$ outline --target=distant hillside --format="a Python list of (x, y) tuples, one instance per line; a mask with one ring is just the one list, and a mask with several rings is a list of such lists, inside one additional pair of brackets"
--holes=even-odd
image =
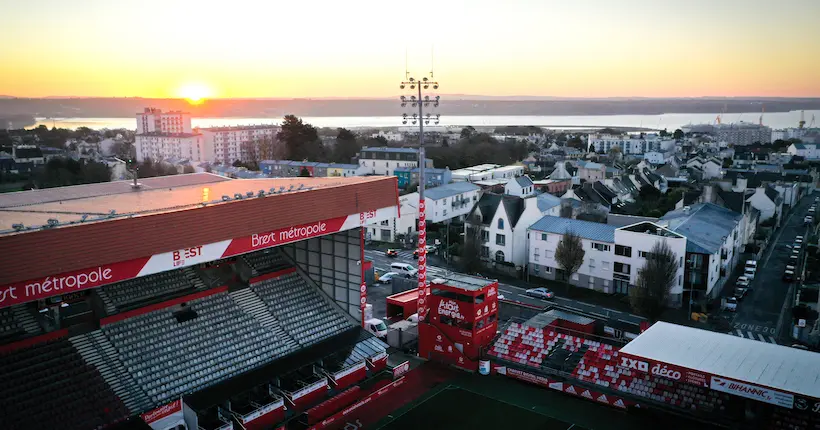
[[(248, 99), (217, 99), (195, 106), (189, 105), (186, 101), (177, 99), (113, 98), (63, 98), (36, 99), (18, 98), (0, 99), (0, 116), (27, 115), (42, 117), (129, 117), (149, 106), (169, 110), (185, 110), (197, 117), (246, 117), (277, 118), (287, 114), (302, 116), (396, 116), (403, 112), (396, 99), (334, 99), (330, 100), (310, 99), (268, 99), (264, 100)], [(750, 112), (759, 112), (764, 102), (766, 112), (820, 109), (820, 98), (710, 98), (664, 99), (535, 99), (524, 97), (497, 98), (465, 99), (471, 96), (443, 96), (439, 112), (443, 115), (649, 115), (668, 113), (714, 113), (723, 111), (725, 106), (727, 113)]]

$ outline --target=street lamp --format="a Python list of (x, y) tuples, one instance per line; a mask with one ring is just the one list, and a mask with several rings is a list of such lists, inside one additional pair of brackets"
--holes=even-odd
[(420, 322), (426, 318), (427, 310), (427, 297), (430, 293), (426, 276), (426, 206), (424, 193), (426, 178), (424, 173), (426, 160), (424, 145), (424, 125), (439, 124), (440, 114), (433, 114), (428, 110), (438, 108), (440, 100), (439, 95), (431, 94), (431, 90), (437, 90), (439, 86), (438, 82), (433, 80), (433, 73), (428, 77), (418, 80), (406, 74), (405, 79), (400, 85), (400, 89), (409, 91), (410, 95), (400, 95), (401, 107), (409, 110), (402, 114), (402, 125), (419, 125), (419, 149), (418, 153), (419, 175), (419, 183), (418, 188), (419, 198), (418, 252), (418, 316)]

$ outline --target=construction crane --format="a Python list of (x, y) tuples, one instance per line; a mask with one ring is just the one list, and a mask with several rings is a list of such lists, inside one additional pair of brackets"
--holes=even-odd
[(800, 120), (798, 124), (798, 128), (801, 129), (803, 129), (805, 125), (806, 122), (804, 117), (805, 115), (805, 111), (803, 110), (801, 110), (801, 115)]
[(762, 103), (761, 114), (759, 120), (759, 125), (762, 126), (763, 126), (763, 116), (765, 112), (765, 105), (766, 104)]

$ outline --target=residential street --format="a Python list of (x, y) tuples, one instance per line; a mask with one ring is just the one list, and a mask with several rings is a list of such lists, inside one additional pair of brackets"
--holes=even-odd
[[(614, 318), (623, 322), (633, 324), (639, 324), (644, 318), (632, 314), (562, 297), (556, 291), (556, 296), (552, 302), (575, 310), (602, 318)], [(383, 250), (365, 250), (366, 259), (373, 261), (374, 269), (381, 274), (388, 272), (391, 263), (398, 262), (407, 263), (416, 266), (417, 262), (412, 255), (412, 250), (399, 250), (397, 258), (390, 258), (386, 256)], [(544, 306), (545, 301), (527, 296), (524, 293), (527, 288), (533, 288), (539, 285), (529, 284), (523, 281), (517, 281), (515, 286), (510, 283), (499, 283), (499, 291), (506, 299), (539, 306)], [(384, 298), (392, 293), (390, 285), (378, 285), (368, 289), (368, 302), (374, 305), (374, 317), (382, 317), (385, 313), (385, 307)], [(428, 265), (428, 279), (432, 280), (438, 277), (447, 278), (448, 269)], [(431, 263), (439, 259), (434, 254), (428, 257)]]
[[(791, 248), (797, 235), (803, 235), (806, 239), (808, 228), (804, 226), (803, 218), (814, 200), (814, 196), (810, 195), (803, 198), (787, 218), (783, 227), (778, 231), (773, 243), (765, 252), (762, 259), (758, 264), (758, 272), (752, 283), (753, 289), (739, 304), (738, 310), (732, 320), (733, 335), (773, 343), (782, 336), (786, 337), (788, 333), (778, 324), (784, 312), (788, 312), (789, 305), (785, 303), (791, 290), (791, 284), (782, 281), (782, 276), (788, 259), (792, 252)], [(798, 267), (797, 274), (801, 273), (803, 267)], [(744, 264), (745, 260), (738, 263)], [(789, 328), (786, 324), (785, 330)]]

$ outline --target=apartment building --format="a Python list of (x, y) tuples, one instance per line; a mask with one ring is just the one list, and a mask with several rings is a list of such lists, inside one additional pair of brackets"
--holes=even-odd
[[(418, 163), (419, 153), (417, 148), (370, 147), (363, 147), (360, 151), (358, 159), (361, 174), (381, 175), (390, 176), (394, 175), (397, 168), (414, 168), (418, 167)], [(425, 161), (425, 167), (432, 168), (434, 164), (430, 158)]]
[(494, 164), (483, 164), (475, 166), (456, 170), (452, 172), (452, 178), (454, 182), (478, 182), (492, 180), (500, 180), (505, 183), (511, 179), (524, 174), (524, 165), (518, 165), (503, 166)]
[(136, 134), (189, 134), (193, 133), (191, 122), (191, 114), (187, 112), (175, 111), (164, 112), (160, 109), (147, 107), (143, 112), (136, 114), (137, 126)]
[(259, 158), (256, 147), (258, 142), (267, 140), (274, 141), (278, 132), (280, 131), (280, 127), (273, 125), (248, 125), (250, 126), (218, 127), (200, 129), (203, 135), (204, 149), (206, 157), (205, 161), (224, 164), (230, 164), (237, 160), (247, 162)]
[(135, 149), (137, 161), (143, 161), (149, 158), (157, 161), (171, 159), (186, 159), (195, 162), (209, 161), (204, 146), (204, 140), (202, 134), (192, 133), (152, 133), (146, 134), (137, 134), (135, 137)]
[(740, 146), (749, 145), (756, 143), (771, 143), (772, 131), (769, 127), (757, 124), (749, 123), (741, 121), (741, 122), (730, 124), (718, 124), (713, 126), (715, 138), (718, 141)]
[(639, 271), (646, 263), (646, 258), (651, 256), (651, 249), (660, 242), (666, 242), (678, 259), (679, 267), (675, 282), (670, 291), (669, 306), (680, 306), (682, 302), (687, 238), (651, 222), (643, 221), (620, 227), (613, 225), (549, 216), (545, 216), (528, 228), (528, 271), (530, 276), (553, 280), (558, 279), (563, 281), (566, 277), (555, 257), (556, 249), (566, 233), (571, 232), (579, 236), (585, 253), (582, 267), (567, 281), (578, 287), (592, 289), (608, 293), (628, 294), (630, 288), (637, 284)]
[(665, 152), (675, 149), (675, 140), (662, 138), (656, 134), (650, 134), (639, 137), (627, 135), (607, 134), (591, 134), (589, 137), (589, 146), (593, 147), (595, 152), (605, 154), (614, 148), (620, 148), (622, 155), (637, 155), (652, 151)]
[(668, 212), (656, 224), (687, 238), (684, 283), (684, 301), (689, 300), (690, 293), (695, 300), (705, 298), (715, 298), (719, 296), (723, 286), (738, 262), (744, 239), (743, 215), (711, 203), (701, 203)]
[[(445, 167), (446, 168), (426, 168), (424, 173), (426, 178), (425, 185), (427, 187), (437, 187), (452, 182), (452, 175), (450, 169)], [(419, 184), (419, 168), (400, 167), (394, 169), (394, 175), (397, 176), (398, 182), (398, 187), (402, 189), (406, 188), (412, 184)]]

